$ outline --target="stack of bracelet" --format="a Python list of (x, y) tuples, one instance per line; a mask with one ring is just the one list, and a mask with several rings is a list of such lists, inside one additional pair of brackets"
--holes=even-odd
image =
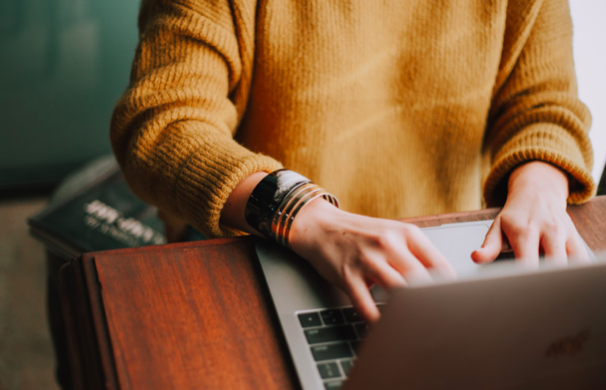
[(314, 184), (308, 179), (292, 171), (286, 170), (278, 170), (265, 177), (254, 189), (246, 205), (245, 219), (250, 226), (256, 229), (264, 235), (284, 246), (289, 248), (289, 237), (292, 224), (296, 216), (305, 205), (316, 198), (321, 197), (335, 206), (339, 208), (339, 202), (335, 197), (322, 188)]

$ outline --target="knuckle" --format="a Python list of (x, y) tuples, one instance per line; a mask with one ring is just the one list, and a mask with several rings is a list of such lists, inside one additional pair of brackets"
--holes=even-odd
[(382, 249), (385, 244), (385, 241), (381, 232), (378, 233), (373, 235), (367, 238), (368, 239), (368, 243), (374, 248)]
[(549, 220), (544, 222), (543, 227), (544, 231), (551, 234), (558, 235), (562, 232), (562, 228), (560, 224), (559, 224), (554, 220)]
[(359, 257), (359, 265), (364, 269), (373, 268), (375, 267), (377, 263), (377, 259), (373, 256), (364, 255)]
[(515, 215), (508, 211), (503, 210), (495, 219), (494, 222), (497, 222), (497, 220), (502, 224), (506, 225), (511, 224), (516, 221)]
[(404, 224), (402, 227), (403, 233), (407, 235), (416, 236), (417, 236), (423, 233), (422, 232), (421, 230), (418, 226), (411, 224)]
[(510, 231), (516, 236), (528, 236), (533, 230), (533, 226), (529, 224), (524, 224), (516, 222), (512, 223), (510, 227)]
[(343, 263), (339, 266), (338, 271), (339, 275), (342, 280), (344, 280), (346, 284), (347, 284), (351, 283), (352, 277), (352, 272), (349, 264), (345, 263)]
[(374, 237), (374, 244), (380, 249), (384, 251), (391, 250), (396, 247), (401, 239), (398, 234), (391, 230), (386, 230)]

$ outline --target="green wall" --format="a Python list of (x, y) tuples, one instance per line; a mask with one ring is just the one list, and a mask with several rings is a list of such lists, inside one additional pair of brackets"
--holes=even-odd
[(139, 0), (1, 0), (0, 5), (0, 190), (21, 185), (33, 186), (56, 181), (79, 165), (91, 159), (111, 152), (108, 135), (110, 115), (114, 104), (126, 87), (137, 39), (136, 21)]

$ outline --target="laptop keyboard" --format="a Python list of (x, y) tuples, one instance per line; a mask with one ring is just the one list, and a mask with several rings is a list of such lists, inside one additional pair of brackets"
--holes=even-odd
[[(356, 352), (367, 331), (367, 325), (352, 307), (331, 309), (298, 313), (298, 317), (318, 370), (319, 374), (323, 381), (325, 389), (339, 389), (342, 385), (354, 363)], [(381, 311), (383, 305), (377, 305)]]
[[(368, 329), (367, 325), (352, 307), (330, 309), (300, 312), (296, 313), (298, 317), (303, 332), (309, 346), (319, 374), (323, 381), (325, 389), (329, 390), (340, 389), (347, 378), (356, 358), (356, 352), (364, 339)], [(497, 260), (514, 260), (513, 252), (499, 254)], [(381, 312), (385, 304), (378, 304), (377, 306)]]

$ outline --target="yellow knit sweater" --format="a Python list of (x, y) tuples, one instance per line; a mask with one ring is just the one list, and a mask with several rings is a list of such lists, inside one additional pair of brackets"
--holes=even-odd
[(303, 174), (336, 195), (344, 210), (378, 217), (395, 218), (481, 208), (482, 190), (487, 205), (497, 205), (505, 199), (507, 176), (517, 165), (530, 160), (548, 161), (569, 173), (571, 185), (570, 203), (588, 200), (596, 187), (591, 178), (592, 150), (587, 136), (591, 114), (578, 99), (572, 55), (572, 25), (566, 0), (454, 1), (412, 0), (403, 1), (251, 0), (144, 0), (139, 21), (140, 40), (133, 66), (130, 86), (117, 104), (110, 128), (113, 148), (132, 190), (167, 213), (190, 223), (209, 236), (224, 236), (234, 233), (219, 224), (220, 212), (232, 189), (245, 177), (257, 171), (272, 171), (283, 166)]

